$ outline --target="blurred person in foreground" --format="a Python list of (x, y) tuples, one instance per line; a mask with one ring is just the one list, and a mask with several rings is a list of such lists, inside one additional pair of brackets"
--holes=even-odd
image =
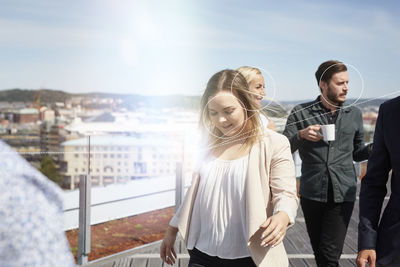
[[(400, 110), (400, 96), (382, 104), (380, 108), (375, 130), (374, 137), (373, 148), (368, 161), (367, 172), (362, 181), (359, 201), (360, 207), (358, 237), (358, 251), (357, 266), (365, 267), (368, 262), (372, 267), (379, 266), (391, 267), (400, 266), (400, 172), (400, 122), (399, 118)], [(387, 192), (386, 186), (388, 182), (390, 170), (391, 172), (391, 193), (389, 201), (385, 209), (381, 219), (380, 218), (383, 202)]]
[(261, 121), (263, 127), (276, 131), (276, 126), (273, 120), (267, 118), (267, 117), (263, 110), (262, 103), (262, 99), (266, 96), (265, 87), (265, 83), (264, 78), (261, 72), (258, 68), (246, 66), (241, 67), (236, 70), (241, 73), (245, 78), (248, 84), (249, 89), (253, 94), (257, 110), (259, 111)]
[(75, 266), (73, 258), (63, 230), (62, 214), (63, 215), (61, 191), (58, 186), (43, 175), (13, 150), (6, 144), (0, 140), (0, 243), (0, 266), (5, 267), (18, 267), (23, 266), (36, 267), (52, 267), (56, 266), (67, 267)]
[(178, 229), (184, 240), (190, 255), (189, 267), (218, 267), (222, 266), (237, 267), (241, 266), (283, 267), (288, 266), (288, 259), (282, 242), (288, 226), (294, 223), (298, 205), (294, 167), (289, 143), (286, 137), (273, 131), (262, 131), (253, 98), (249, 92), (246, 80), (239, 72), (232, 70), (223, 70), (213, 75), (208, 82), (201, 101), (200, 125), (206, 137), (208, 146), (204, 147), (205, 154), (198, 169), (194, 174), (191, 186), (181, 206), (171, 221), (161, 245), (160, 254), (163, 261), (171, 265), (175, 263), (176, 257), (174, 246)]
[[(315, 75), (321, 94), (313, 101), (295, 106), (288, 117), (285, 129), (283, 133), (290, 141), (292, 153), (298, 150), (302, 162), (300, 182), (300, 202), (303, 212), (308, 233), (318, 267), (334, 267), (339, 266), (339, 261), (342, 251), (347, 230), (356, 198), (357, 178), (353, 162), (367, 160), (371, 147), (364, 144), (364, 134), (361, 110), (354, 106), (343, 106), (349, 89), (348, 85), (349, 79), (346, 65), (336, 60), (331, 60), (322, 63), (318, 68)], [(333, 125), (335, 137), (332, 141), (324, 141), (320, 131), (322, 125)]]

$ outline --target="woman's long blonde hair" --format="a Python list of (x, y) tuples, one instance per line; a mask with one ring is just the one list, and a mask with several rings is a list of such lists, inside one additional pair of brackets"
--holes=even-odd
[(258, 74), (262, 75), (262, 73), (258, 68), (254, 67), (247, 66), (243, 66), (237, 69), (237, 71), (241, 73), (243, 75), (246, 80), (249, 85), (250, 83)]
[(226, 91), (230, 92), (237, 97), (239, 101), (243, 106), (246, 113), (246, 119), (245, 124), (241, 132), (235, 137), (246, 139), (245, 146), (251, 146), (261, 134), (261, 124), (253, 98), (249, 91), (248, 84), (242, 74), (235, 70), (226, 69), (216, 73), (209, 80), (201, 100), (200, 120), (199, 125), (202, 132), (206, 135), (207, 143), (210, 147), (217, 146), (219, 144), (223, 144), (227, 140), (223, 137), (223, 133), (214, 126), (210, 119), (207, 105), (211, 97), (222, 91)]

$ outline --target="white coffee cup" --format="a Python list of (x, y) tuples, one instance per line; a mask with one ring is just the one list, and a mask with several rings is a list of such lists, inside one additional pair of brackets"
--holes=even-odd
[(321, 129), (324, 141), (334, 141), (335, 139), (335, 124), (329, 124), (327, 125), (321, 125)]

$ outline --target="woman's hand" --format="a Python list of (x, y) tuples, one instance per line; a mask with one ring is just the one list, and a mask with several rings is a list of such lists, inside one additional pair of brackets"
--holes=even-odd
[(160, 256), (163, 261), (170, 265), (171, 265), (175, 264), (175, 260), (177, 256), (175, 250), (174, 251), (174, 246), (178, 229), (174, 227), (170, 226), (168, 226), (163, 240), (160, 247)]
[(279, 211), (279, 212), (267, 219), (260, 227), (260, 228), (265, 229), (264, 230), (261, 237), (261, 246), (265, 247), (269, 246), (273, 247), (277, 245), (281, 242), (282, 242), (286, 234), (287, 227), (289, 223), (289, 218), (285, 211)]

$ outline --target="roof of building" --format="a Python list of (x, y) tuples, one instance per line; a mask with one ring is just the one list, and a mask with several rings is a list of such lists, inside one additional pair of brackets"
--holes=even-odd
[(23, 108), (25, 109), (21, 109), (16, 113), (21, 114), (39, 114), (39, 111), (37, 109), (33, 108)]
[[(178, 145), (178, 142), (171, 140), (167, 140), (164, 138), (139, 138), (127, 136), (91, 136), (90, 141), (91, 146), (151, 146), (155, 146), (160, 147), (158, 146), (170, 147)], [(88, 146), (88, 137), (83, 138), (66, 141), (61, 144), (61, 146)]]

